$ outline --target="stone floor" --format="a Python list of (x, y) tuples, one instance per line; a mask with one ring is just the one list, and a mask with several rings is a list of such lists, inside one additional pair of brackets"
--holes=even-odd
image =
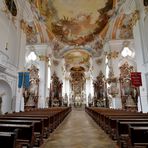
[(63, 122), (52, 134), (47, 140), (41, 148), (116, 148), (116, 146), (115, 142), (110, 139), (106, 133), (102, 130), (98, 126), (85, 112), (86, 111), (79, 111), (73, 110)]

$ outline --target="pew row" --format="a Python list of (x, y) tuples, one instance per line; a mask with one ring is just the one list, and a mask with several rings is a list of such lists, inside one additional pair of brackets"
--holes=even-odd
[[(112, 139), (117, 141), (117, 145), (121, 148), (146, 148), (148, 147), (146, 139), (144, 142), (141, 136), (141, 140), (134, 140), (137, 138), (133, 138), (134, 136), (135, 133), (137, 135), (134, 137), (138, 137), (138, 132), (134, 129), (130, 127), (137, 127), (137, 128), (142, 130), (143, 127), (145, 129), (144, 133), (145, 133), (147, 133), (146, 129), (148, 126), (148, 115), (147, 113), (135, 112), (118, 109), (97, 108), (92, 107), (86, 107), (85, 110), (93, 119), (96, 122)], [(146, 134), (145, 135), (145, 137), (148, 139), (148, 135)]]
[[(35, 146), (35, 147), (39, 147), (43, 144), (44, 138), (48, 138), (49, 135), (50, 137), (50, 133), (53, 132), (56, 127), (63, 121), (66, 116), (70, 113), (71, 109), (70, 107), (63, 107), (61, 108), (39, 109), (28, 111), (10, 114), (2, 115), (0, 117), (0, 133), (1, 131), (0, 138), (2, 139), (4, 138), (7, 142), (7, 139), (11, 143), (9, 147), (16, 148), (14, 147), (20, 148), (24, 146), (31, 148)], [(14, 133), (14, 130), (18, 129), (18, 134)], [(11, 142), (11, 139), (14, 139), (14, 143)]]

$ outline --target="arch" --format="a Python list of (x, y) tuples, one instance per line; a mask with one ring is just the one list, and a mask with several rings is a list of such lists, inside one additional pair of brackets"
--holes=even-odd
[(3, 113), (10, 112), (12, 108), (12, 91), (11, 87), (8, 83), (8, 82), (2, 79), (0, 79), (0, 94), (4, 93), (4, 95), (2, 97), (1, 112)]
[(135, 70), (137, 68), (136, 63), (134, 59), (135, 58), (126, 57), (128, 58), (124, 58), (120, 59), (119, 63), (118, 64), (118, 68), (124, 64), (126, 62), (130, 65), (134, 67)]

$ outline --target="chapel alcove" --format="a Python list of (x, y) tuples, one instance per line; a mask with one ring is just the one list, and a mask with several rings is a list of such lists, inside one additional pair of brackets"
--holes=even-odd
[(13, 101), (14, 101), (12, 98), (12, 90), (10, 86), (7, 81), (0, 79), (0, 92), (1, 100), (0, 104), (1, 102), (0, 107), (0, 112), (2, 113), (11, 112), (11, 111), (13, 107), (13, 103), (14, 105)]

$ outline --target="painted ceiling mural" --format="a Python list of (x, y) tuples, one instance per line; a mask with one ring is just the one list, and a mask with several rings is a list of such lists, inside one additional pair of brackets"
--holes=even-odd
[[(38, 17), (40, 21), (44, 21), (46, 25), (48, 34), (50, 39), (52, 35), (53, 36), (55, 37), (60, 41), (70, 45), (83, 45), (93, 40), (95, 36), (99, 34), (105, 27), (108, 22), (108, 21), (112, 14), (113, 2), (115, 0), (92, 0), (94, 1), (86, 0), (74, 0), (76, 1), (68, 0), (30, 0), (33, 10), (36, 14)], [(34, 6), (38, 9), (33, 8)]]
[(79, 64), (87, 69), (89, 68), (89, 62), (83, 62), (91, 57), (100, 57), (103, 52), (103, 45), (106, 39), (128, 39), (133, 37), (132, 30), (132, 24), (128, 23), (133, 21), (132, 18), (134, 14), (125, 14), (124, 9), (126, 8), (125, 3), (126, 5), (131, 1), (129, 0), (121, 0), (61, 0), (28, 0), (33, 16), (33, 21), (28, 23), (27, 21), (21, 19), (21, 26), (27, 35), (27, 44), (46, 43), (52, 43), (53, 57), (57, 59), (65, 58), (66, 64), (66, 68), (69, 69), (73, 66), (77, 66)]
[(90, 58), (90, 54), (84, 50), (79, 49), (75, 49), (77, 50), (73, 50), (68, 52), (64, 55), (66, 65), (64, 66), (66, 66), (66, 70), (68, 70), (68, 71), (73, 67), (75, 67), (77, 70), (77, 67), (82, 66), (84, 67), (86, 71), (89, 70), (89, 66), (90, 66), (89, 62)]

